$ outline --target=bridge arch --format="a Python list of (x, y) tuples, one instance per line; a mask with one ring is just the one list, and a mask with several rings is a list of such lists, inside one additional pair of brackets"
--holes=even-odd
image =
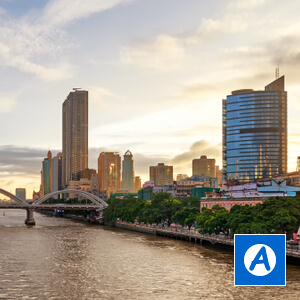
[(85, 191), (73, 189), (64, 189), (66, 190), (57, 191), (47, 194), (44, 196), (38, 199), (32, 204), (37, 205), (38, 205), (55, 196), (64, 193), (70, 193), (82, 196), (85, 196), (87, 199), (91, 200), (93, 204), (97, 205), (101, 205), (101, 204), (106, 208), (108, 205), (104, 200), (92, 194)]
[(5, 190), (1, 188), (0, 189), (0, 194), (2, 194), (12, 199), (18, 203), (25, 204), (23, 205), (28, 205), (29, 207), (29, 205), (25, 200), (18, 197)]

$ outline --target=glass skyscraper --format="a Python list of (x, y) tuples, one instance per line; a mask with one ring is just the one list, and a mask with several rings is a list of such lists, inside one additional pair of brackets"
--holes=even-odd
[(48, 157), (44, 159), (42, 163), (42, 169), (41, 176), (42, 174), (41, 191), (41, 196), (43, 196), (47, 194), (52, 192), (52, 155), (51, 151), (48, 151), (47, 156)]
[(287, 93), (284, 89), (284, 75), (266, 86), (264, 91), (256, 91), (248, 89), (234, 91), (223, 102), (223, 179), (235, 182), (250, 182), (260, 178), (268, 178), (278, 174), (282, 174), (287, 172)]
[(127, 190), (129, 191), (127, 192), (134, 192), (134, 162), (132, 153), (128, 150), (124, 155), (124, 158), (122, 162), (122, 189)]

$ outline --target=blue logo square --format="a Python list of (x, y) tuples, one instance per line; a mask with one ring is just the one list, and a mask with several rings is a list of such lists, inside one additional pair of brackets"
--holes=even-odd
[(286, 235), (282, 234), (236, 234), (234, 237), (234, 286), (286, 286)]

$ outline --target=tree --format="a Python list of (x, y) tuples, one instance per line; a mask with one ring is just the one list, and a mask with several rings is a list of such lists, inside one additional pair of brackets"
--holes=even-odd
[(183, 207), (193, 207), (198, 209), (199, 212), (200, 210), (200, 199), (199, 199), (195, 197), (186, 197), (181, 200)]
[(186, 225), (190, 228), (194, 223), (199, 212), (197, 208), (191, 207), (183, 207), (183, 208), (176, 212), (172, 219), (173, 222), (179, 223), (183, 226)]
[(128, 222), (134, 222), (136, 218), (140, 215), (142, 211), (145, 206), (146, 202), (145, 200), (137, 199), (132, 196), (127, 196), (123, 199), (109, 199), (108, 204), (110, 205), (104, 211), (104, 222), (109, 223), (114, 222), (119, 218)]
[(257, 206), (256, 211), (256, 216), (260, 221), (266, 225), (266, 228), (269, 233), (289, 233), (296, 232), (299, 226), (300, 220), (300, 198), (287, 198), (277, 197), (275, 198), (271, 198), (265, 201), (261, 204)]
[(228, 236), (230, 231), (228, 220), (229, 216), (229, 211), (228, 211), (223, 207), (219, 207), (221, 206), (217, 205), (213, 207), (213, 217), (211, 218), (209, 226), (214, 229), (214, 233), (216, 234), (220, 234), (221, 232)]
[(195, 221), (198, 215), (199, 215), (199, 211), (197, 209), (197, 212), (191, 212), (185, 220), (184, 222), (188, 227), (190, 231), (191, 226), (195, 224)]
[(209, 223), (210, 221), (213, 216), (213, 214), (212, 210), (204, 207), (203, 209), (202, 207), (202, 212), (201, 214), (197, 216), (196, 220), (197, 222), (197, 227), (195, 228), (199, 229), (199, 232), (203, 234), (206, 233), (210, 233), (211, 231), (209, 227)]
[(231, 235), (238, 234), (248, 234), (252, 233), (251, 231), (251, 227), (253, 220), (254, 216), (253, 215), (253, 207), (246, 205), (244, 206), (236, 205), (234, 206), (233, 206), (228, 217), (228, 225), (230, 229)]

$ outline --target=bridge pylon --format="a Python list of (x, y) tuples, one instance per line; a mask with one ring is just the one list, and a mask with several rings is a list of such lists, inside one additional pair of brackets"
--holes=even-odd
[(27, 211), (27, 216), (25, 220), (25, 224), (28, 225), (35, 225), (35, 219), (34, 221), (33, 214), (34, 208), (28, 208), (26, 209)]

